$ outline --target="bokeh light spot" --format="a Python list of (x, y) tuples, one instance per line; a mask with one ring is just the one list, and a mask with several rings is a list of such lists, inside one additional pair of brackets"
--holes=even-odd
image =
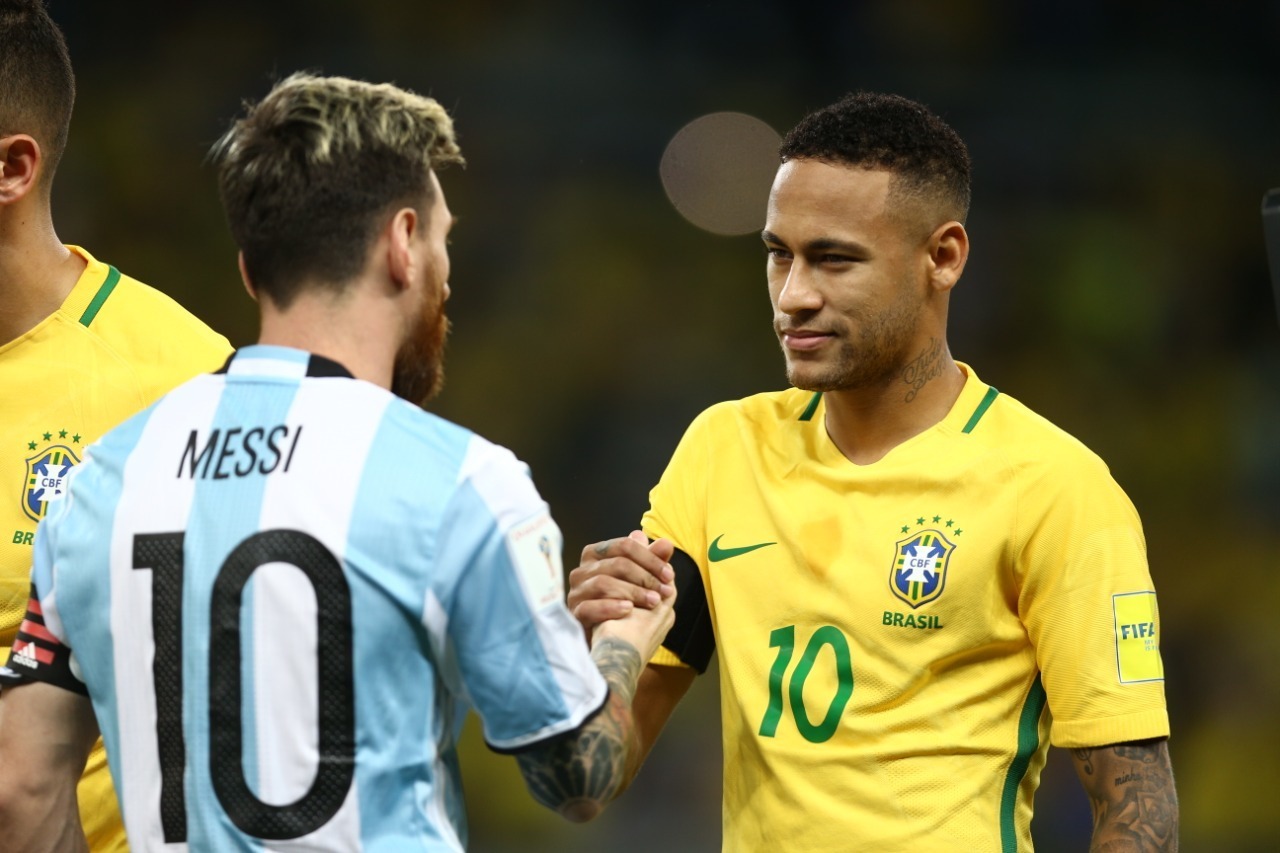
[(740, 235), (760, 230), (763, 226), (768, 193), (778, 164), (779, 134), (763, 121), (752, 116), (734, 112), (719, 112), (702, 116), (684, 126), (669, 142), (661, 160), (660, 175), (666, 194), (676, 209), (695, 226), (720, 235)]

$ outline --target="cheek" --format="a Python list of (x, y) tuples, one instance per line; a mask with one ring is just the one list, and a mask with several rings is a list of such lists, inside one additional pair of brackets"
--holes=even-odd
[(785, 285), (787, 278), (787, 270), (772, 263), (769, 263), (766, 268), (766, 272), (767, 288), (770, 300), (776, 307), (780, 295)]

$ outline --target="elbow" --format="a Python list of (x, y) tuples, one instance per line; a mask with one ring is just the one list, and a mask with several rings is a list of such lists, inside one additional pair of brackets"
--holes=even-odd
[(591, 821), (604, 811), (605, 803), (590, 798), (581, 798), (563, 804), (557, 811), (565, 819), (573, 823), (585, 823)]
[(4, 850), (25, 850), (27, 847), (23, 839), (29, 839), (32, 815), (40, 805), (33, 801), (21, 790), (22, 785), (14, 781), (16, 777), (6, 767), (6, 784), (0, 787), (0, 838), (6, 839)]

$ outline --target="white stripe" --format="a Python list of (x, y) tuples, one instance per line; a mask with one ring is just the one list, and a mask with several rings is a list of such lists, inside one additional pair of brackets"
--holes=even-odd
[[(126, 462), (111, 544), (111, 612), (120, 752), (116, 758), (123, 777), (122, 809), (131, 847), (140, 850), (186, 851), (186, 843), (164, 845), (160, 817), (160, 772), (156, 728), (156, 699), (153, 679), (152, 594), (154, 572), (133, 569), (133, 536), (138, 533), (165, 533), (185, 530), (196, 483), (193, 478), (173, 477), (174, 463), (182, 457), (192, 423), (208, 425), (214, 417), (224, 380), (221, 376), (202, 376), (178, 388), (156, 406)], [(164, 482), (164, 500), (156, 500), (148, 483)]]
[[(316, 604), (313, 588), (300, 570), (290, 567), (263, 574), (264, 584), (254, 580), (254, 657), (259, 797), (269, 803), (291, 803), (307, 792), (318, 768), (318, 740)], [(360, 382), (302, 382), (286, 420), (290, 425), (305, 424), (288, 470), (269, 477), (263, 497), (261, 529), (291, 528), (309, 532), (341, 561), (346, 551), (350, 518), (367, 457), (390, 396), (376, 387)], [(342, 806), (330, 821), (310, 835), (288, 841), (264, 842), (264, 848), (272, 851), (361, 850), (358, 789), (354, 781)]]
[(250, 375), (300, 379), (306, 376), (309, 361), (305, 359), (299, 362), (289, 361), (278, 358), (262, 358), (238, 357), (232, 359), (227, 372), (232, 375)]
[(529, 468), (506, 448), (492, 443), (478, 436), (472, 436), (458, 474), (458, 484), (470, 480), (497, 522), (500, 531), (504, 534), (515, 525), (546, 509), (546, 504), (539, 496), (529, 475)]
[(606, 698), (608, 687), (591, 657), (579, 624), (568, 611), (562, 596), (562, 577), (555, 580), (555, 595), (550, 601), (547, 596), (548, 584), (542, 578), (548, 570), (538, 549), (517, 541), (517, 535), (527, 528), (550, 537), (555, 569), (559, 571), (563, 541), (561, 532), (548, 515), (547, 504), (539, 497), (525, 466), (510, 451), (477, 437), (471, 441), (462, 469), (506, 536), (508, 554), (549, 666), (569, 713), (564, 721), (517, 739), (490, 741), (497, 748), (517, 748), (578, 727), (586, 717), (598, 709)]
[(449, 617), (433, 590), (428, 588), (424, 604), (422, 622), (427, 632), (435, 664), (438, 685), (444, 685), (450, 691), (450, 695), (437, 695), (435, 702), (437, 711), (432, 718), (433, 727), (430, 760), (435, 763), (434, 783), (431, 787), (430, 797), (424, 805), (432, 826), (439, 831), (444, 841), (458, 851), (466, 849), (457, 835), (446, 805), (446, 794), (452, 783), (451, 777), (439, 761), (438, 744), (450, 735), (446, 733), (452, 723), (442, 712), (458, 697), (462, 697), (470, 704), (452, 647), (448, 640)]

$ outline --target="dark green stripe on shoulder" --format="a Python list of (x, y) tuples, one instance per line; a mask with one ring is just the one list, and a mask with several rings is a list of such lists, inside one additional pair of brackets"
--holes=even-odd
[(80, 318), (79, 322), (86, 327), (90, 325), (120, 280), (122, 274), (113, 266), (109, 266), (107, 276)]
[(1039, 747), (1039, 722), (1047, 701), (1041, 678), (1038, 674), (1031, 686), (1020, 716), (1017, 735), (1017, 751), (1008, 769), (1004, 782), (1000, 810), (1001, 853), (1018, 853), (1018, 836), (1015, 818), (1019, 788), (1029, 768), (1031, 759)]
[(989, 409), (999, 393), (997, 389), (990, 386), (987, 392), (962, 430), (966, 434), (971, 433), (978, 423)]
[(815, 392), (812, 398), (801, 415), (797, 420), (804, 421), (808, 421), (812, 419), (822, 398), (822, 392)]

